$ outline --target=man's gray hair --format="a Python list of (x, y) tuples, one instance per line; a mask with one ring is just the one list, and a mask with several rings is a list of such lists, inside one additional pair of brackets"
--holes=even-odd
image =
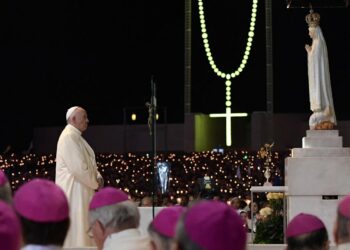
[(178, 244), (180, 250), (201, 250), (203, 249), (196, 244), (188, 237), (185, 227), (184, 218), (185, 220), (185, 215), (182, 215), (176, 226), (176, 234), (175, 239)]
[(120, 202), (120, 203), (102, 207), (89, 211), (89, 216), (90, 224), (97, 220), (101, 222), (105, 228), (114, 228), (118, 230), (123, 230), (131, 228), (138, 228), (140, 220), (140, 213), (135, 203), (131, 201), (127, 200), (128, 201)]
[(160, 249), (170, 249), (171, 245), (173, 239), (170, 237), (165, 236), (159, 233), (154, 227), (152, 223), (150, 223), (147, 229), (149, 235), (151, 240), (156, 241), (154, 240), (158, 240), (159, 241), (161, 246)]

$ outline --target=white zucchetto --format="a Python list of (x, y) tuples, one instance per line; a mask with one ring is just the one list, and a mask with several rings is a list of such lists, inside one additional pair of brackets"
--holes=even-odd
[(72, 114), (78, 107), (79, 106), (74, 106), (70, 108), (67, 110), (66, 117), (67, 122), (69, 118)]

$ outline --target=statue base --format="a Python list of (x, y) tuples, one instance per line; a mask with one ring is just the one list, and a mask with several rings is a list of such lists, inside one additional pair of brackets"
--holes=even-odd
[[(302, 212), (317, 215), (325, 224), (328, 232), (333, 232), (337, 211), (337, 205), (341, 199), (349, 193), (350, 185), (348, 178), (350, 175), (350, 148), (343, 147), (343, 139), (338, 130), (308, 130), (302, 142), (302, 148), (292, 148), (292, 156), (285, 159), (286, 184), (288, 187), (288, 194), (287, 198), (288, 210), (287, 216), (288, 222), (298, 214)], [(332, 244), (334, 244), (333, 234), (329, 234), (329, 238)]]
[(335, 124), (329, 121), (325, 121), (323, 122), (322, 122), (318, 124), (313, 128), (316, 130), (333, 130), (335, 126)]
[(262, 185), (265, 186), (272, 186), (272, 183), (270, 182), (266, 182)]

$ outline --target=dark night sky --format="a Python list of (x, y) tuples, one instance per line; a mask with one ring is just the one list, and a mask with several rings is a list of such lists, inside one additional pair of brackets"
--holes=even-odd
[[(0, 61), (1, 103), (0, 120), (2, 126), (63, 126), (66, 108), (79, 104), (87, 109), (92, 124), (121, 124), (123, 107), (139, 107), (147, 113), (144, 103), (150, 99), (150, 81), (152, 74), (156, 80), (158, 106), (167, 107), (168, 122), (183, 122), (184, 84), (184, 1), (129, 1), (55, 0), (45, 1), (3, 0), (0, 5)], [(287, 9), (284, 0), (273, 0), (274, 100), (275, 113), (309, 113), (305, 43), (310, 42), (304, 18), (308, 9)], [(214, 59), (221, 70), (232, 72), (240, 63), (246, 42), (252, 1), (217, 0), (204, 2), (210, 43)], [(350, 119), (347, 86), (350, 82), (350, 48), (350, 8), (333, 8), (329, 9), (316, 9), (321, 15), (321, 25), (328, 47), (335, 109), (339, 119)], [(232, 108), (234, 112), (265, 111), (266, 91), (264, 1), (259, 1), (258, 17), (251, 55), (243, 73), (232, 81)], [(192, 112), (224, 112), (224, 81), (213, 73), (205, 57), (199, 30), (198, 8), (195, 0), (193, 5), (192, 66)]]

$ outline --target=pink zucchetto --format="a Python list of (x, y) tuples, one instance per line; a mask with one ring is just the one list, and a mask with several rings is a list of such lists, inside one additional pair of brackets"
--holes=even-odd
[(346, 196), (340, 200), (340, 201), (338, 205), (338, 210), (340, 214), (347, 218), (350, 218), (350, 195), (348, 195)]
[(2, 201), (0, 201), (0, 249), (12, 250), (16, 250), (20, 249), (21, 237), (21, 229), (19, 220), (15, 212), (11, 206)]
[(4, 186), (7, 182), (8, 184), (8, 179), (5, 174), (1, 169), (0, 171), (0, 187)]
[(288, 224), (286, 234), (287, 238), (301, 235), (313, 232), (321, 229), (326, 227), (325, 226), (324, 224), (317, 216), (313, 215), (304, 213), (300, 213), (294, 217)]
[(34, 179), (22, 185), (15, 193), (13, 201), (14, 207), (18, 214), (27, 219), (32, 221), (39, 222), (58, 222), (68, 218), (69, 216), (69, 211), (68, 202), (66, 196), (61, 188), (53, 182), (45, 179)]
[(175, 232), (176, 224), (179, 219), (181, 215), (185, 210), (185, 208), (181, 206), (173, 206), (171, 207), (167, 207), (161, 210), (155, 217), (152, 222), (152, 224), (155, 230), (160, 234), (167, 237), (172, 238), (175, 236)]
[(99, 190), (101, 191), (96, 192), (91, 201), (89, 206), (89, 210), (91, 210), (102, 207), (119, 203), (128, 200), (128, 196), (126, 193), (119, 189), (111, 187), (106, 187)]
[(70, 108), (69, 108), (66, 113), (66, 119), (68, 122), (68, 120), (73, 113), (77, 108), (80, 108), (78, 106), (74, 106)]
[(202, 201), (189, 208), (185, 215), (184, 224), (185, 230), (189, 239), (200, 247), (207, 250), (242, 250), (246, 249), (246, 243), (247, 237), (246, 230), (243, 225), (243, 221), (235, 210), (224, 203), (219, 201)]

